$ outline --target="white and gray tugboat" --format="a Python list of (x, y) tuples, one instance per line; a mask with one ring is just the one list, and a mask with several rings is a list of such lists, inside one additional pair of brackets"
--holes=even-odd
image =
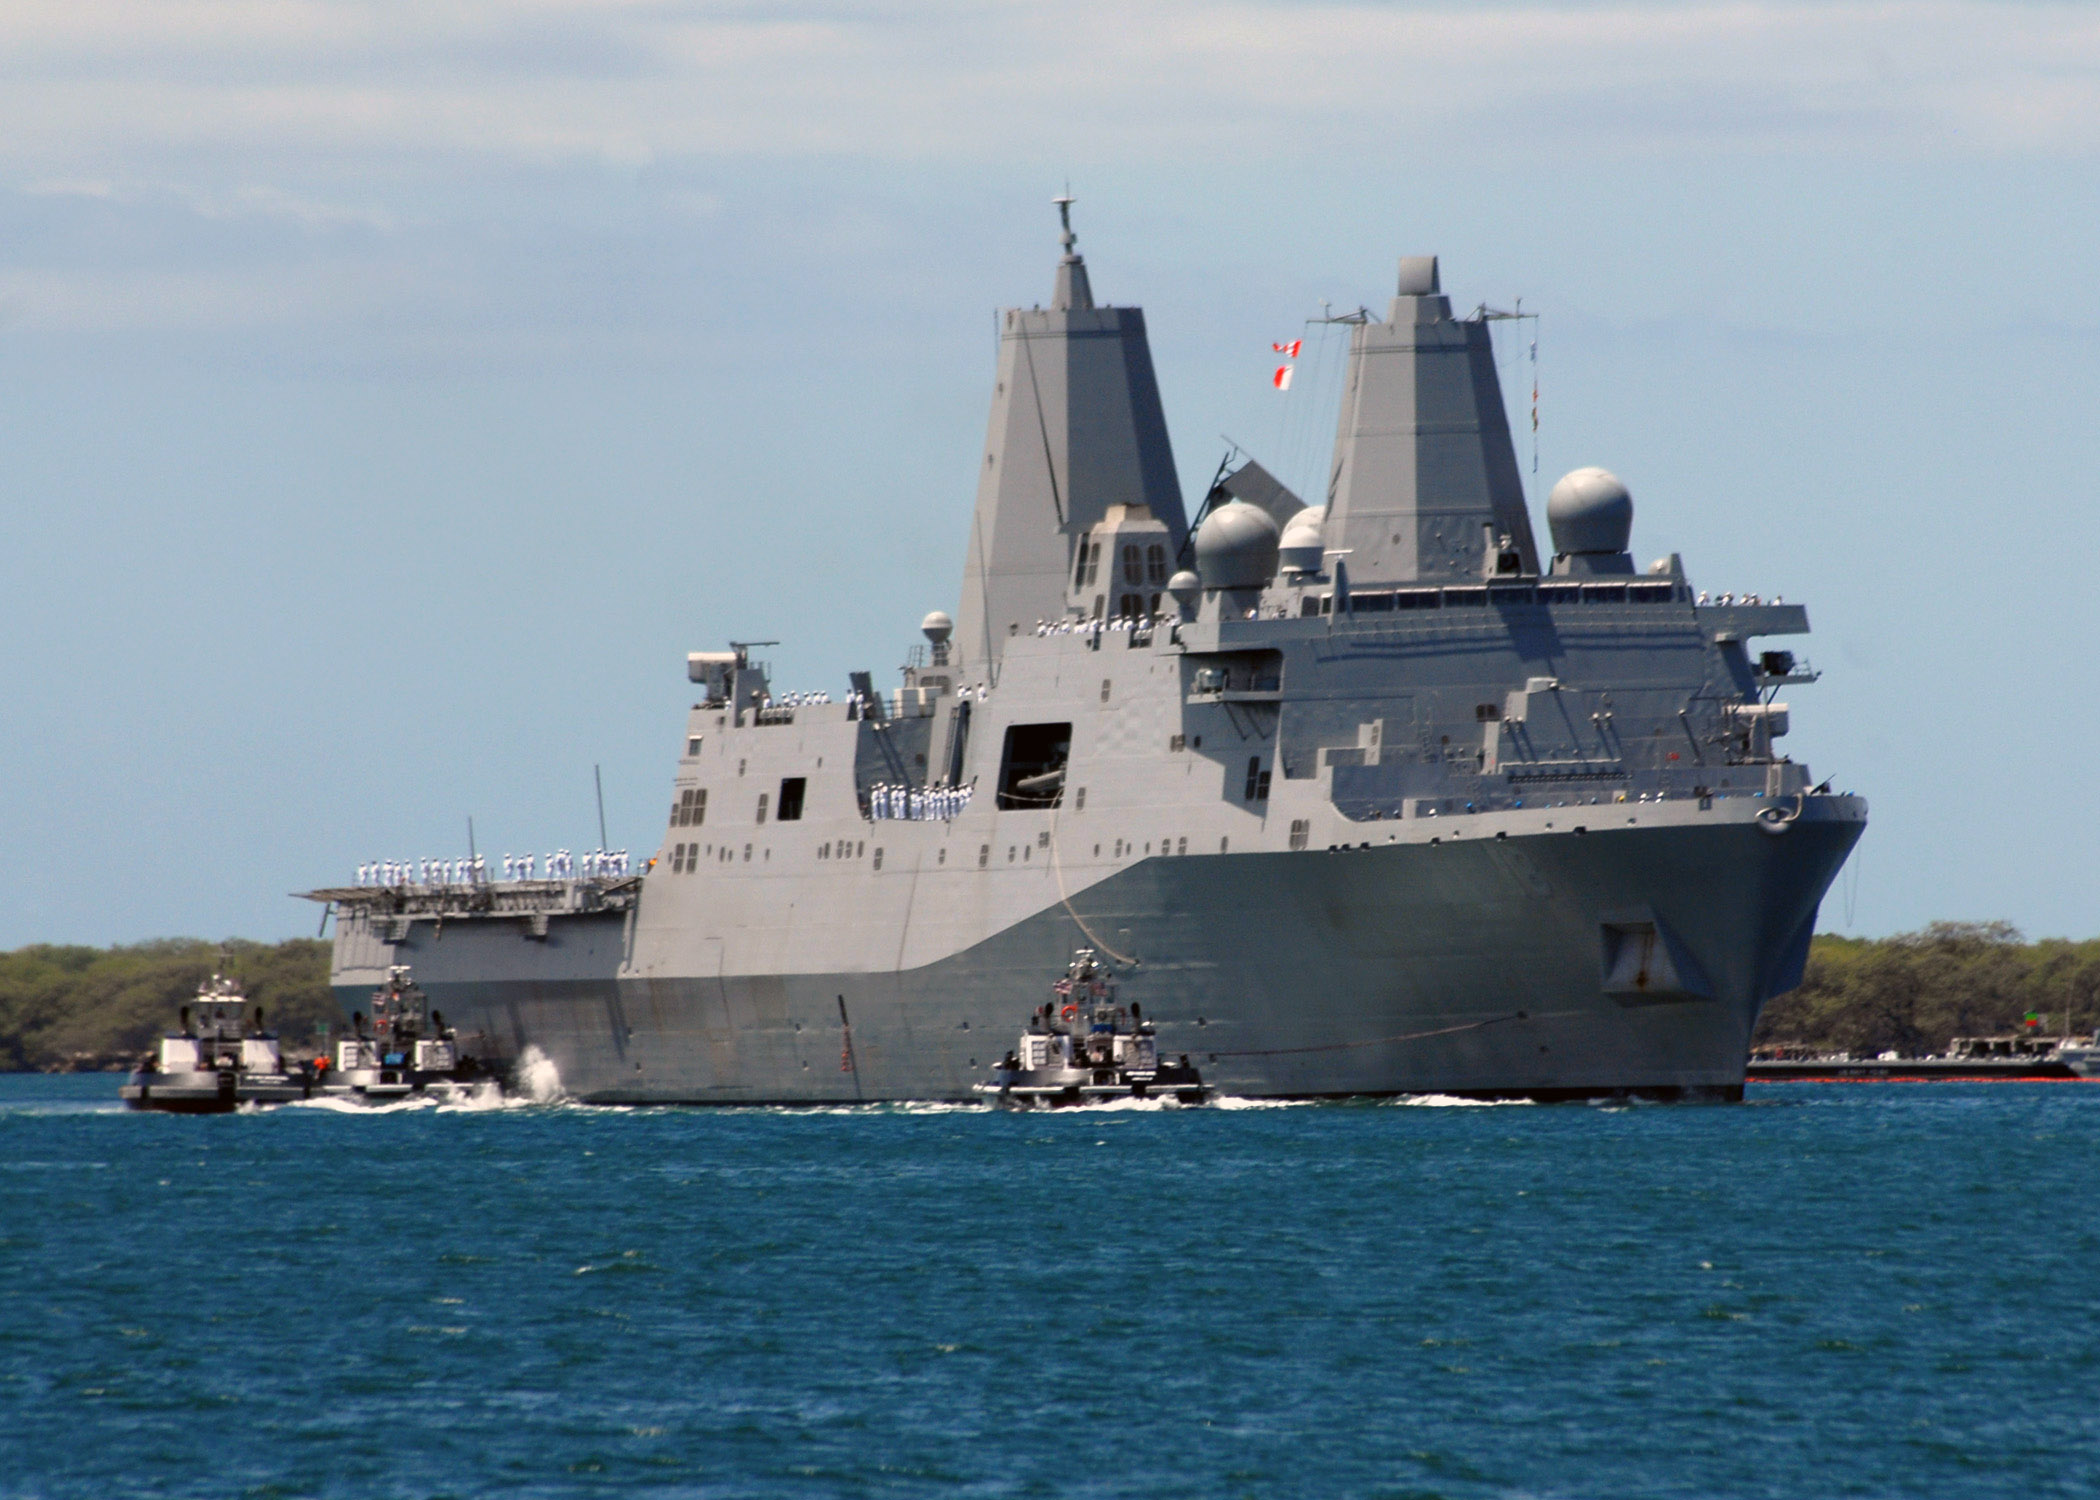
[[(1541, 497), (1552, 546), (1539, 548), (1498, 382), (1488, 310), (1455, 314), (1434, 256), (1403, 258), (1389, 307), (1351, 315), (1333, 455), (1309, 504), (1254, 461), (1236, 463), (1186, 513), (1141, 310), (1097, 303), (1068, 222), (1049, 304), (1003, 312), (987, 439), (966, 461), (978, 493), (958, 580), (939, 584), (895, 689), (858, 670), (837, 694), (779, 689), (753, 642), (690, 654), (688, 708), (656, 726), (672, 762), (660, 845), (640, 871), (555, 860), (545, 879), (400, 876), (310, 892), (337, 910), (333, 979), (345, 1007), (401, 963), (504, 1065), (535, 1048), (572, 1096), (594, 1102), (790, 1103), (973, 1098), (999, 1038), (1082, 942), (1121, 954), (1161, 1048), (1197, 1058), (1210, 1088), (1243, 1097), (1424, 1093), (1555, 1098), (1738, 1096), (1760, 1007), (1799, 982), (1821, 899), (1865, 826), (1868, 807), (1784, 753), (1789, 688), (1817, 675), (1770, 639), (1807, 633), (1807, 610), (1758, 593), (1698, 589), (1677, 554), (1636, 564), (1629, 488), (1598, 467), (1572, 471)], [(1749, 563), (1779, 567), (1815, 539), (1772, 533)]]
[(1053, 987), (1053, 1001), (1037, 1007), (1014, 1049), (995, 1066), (991, 1081), (976, 1085), (976, 1092), (993, 1104), (1014, 1107), (1050, 1107), (1131, 1098), (1171, 1099), (1182, 1104), (1202, 1104), (1209, 1094), (1188, 1056), (1162, 1059), (1154, 1025), (1143, 1018), (1141, 1003), (1118, 1004), (1115, 975), (1091, 948), (1078, 949), (1064, 976)]
[(177, 1029), (162, 1036), (156, 1051), (144, 1056), (119, 1093), (132, 1108), (184, 1113), (228, 1113), (243, 1105), (281, 1104), (313, 1096), (317, 1071), (307, 1062), (286, 1063), (278, 1036), (265, 1028), (262, 1007), (251, 1008), (241, 987), (232, 979), (216, 973), (202, 983), (192, 1001), (181, 1008)]
[(413, 981), (408, 965), (391, 966), (384, 982), (371, 993), (369, 1018), (362, 1010), (352, 1013), (351, 1034), (339, 1039), (321, 1091), (329, 1096), (377, 1104), (421, 1096), (443, 1099), (460, 1099), (479, 1089), (495, 1089), (497, 1079), (474, 1057), (462, 1054), (456, 1030), (445, 1025), (442, 1013), (431, 1009), (425, 992)]

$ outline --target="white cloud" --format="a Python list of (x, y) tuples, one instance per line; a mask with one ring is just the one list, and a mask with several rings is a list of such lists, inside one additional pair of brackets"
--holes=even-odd
[[(1244, 0), (1152, 3), (695, 3), (691, 0), (473, 0), (416, 7), (312, 0), (21, 0), (0, 9), (0, 292), (28, 325), (77, 330), (361, 326), (395, 341), (408, 321), (462, 339), (579, 307), (576, 286), (627, 286), (575, 320), (615, 323), (634, 298), (659, 294), (703, 224), (718, 268), (724, 240), (753, 234), (749, 203), (725, 215), (722, 176), (791, 176), (800, 157), (828, 177), (923, 167), (1125, 174), (1127, 182), (1357, 175), (1404, 181), (1414, 160), (1499, 179), (1511, 164), (1577, 175), (1601, 162), (1668, 160), (1658, 177), (1725, 177), (1743, 157), (1948, 162), (2078, 158), (2100, 148), (2100, 12), (2085, 5), (1813, 3), (1391, 5)], [(644, 185), (629, 197), (560, 192), (624, 174)], [(794, 235), (821, 250), (824, 233), (799, 212)], [(649, 336), (655, 316), (630, 316), (632, 339)]]
[(438, 153), (634, 163), (662, 157), (823, 153), (876, 158), (990, 160), (1048, 148), (1135, 161), (1408, 147), (1450, 141), (1541, 152), (1596, 146), (1649, 150), (1847, 148), (1906, 153), (2089, 152), (2100, 142), (2100, 15), (2086, 5), (1736, 3), (1433, 8), (1237, 3), (745, 6), (578, 0), (406, 7), (316, 3), (18, 3), (0, 11), (0, 161), (22, 174), (89, 177), (172, 152), (310, 152), (416, 158)]

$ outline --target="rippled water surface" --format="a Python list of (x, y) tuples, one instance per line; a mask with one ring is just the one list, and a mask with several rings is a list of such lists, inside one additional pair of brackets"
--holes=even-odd
[(1432, 1107), (1442, 1102), (999, 1115), (964, 1110), (624, 1111), (547, 1107), (347, 1113), (309, 1107), (199, 1120), (117, 1112), (114, 1078), (0, 1077), (0, 1496), (1089, 1495), (1199, 1496), (2094, 1495), (2100, 1483), (2100, 1085), (1757, 1086), (1743, 1107)]

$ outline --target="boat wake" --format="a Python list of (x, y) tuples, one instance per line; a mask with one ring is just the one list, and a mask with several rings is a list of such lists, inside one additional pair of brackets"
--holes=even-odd
[(529, 1044), (520, 1052), (514, 1072), (518, 1093), (524, 1102), (540, 1104), (558, 1103), (566, 1098), (558, 1067), (536, 1044)]
[(417, 1112), (440, 1108), (440, 1100), (426, 1096), (415, 1096), (372, 1103), (344, 1096), (325, 1095), (317, 1097), (268, 1106), (243, 1106), (243, 1112), (270, 1113), (278, 1109), (315, 1111), (348, 1115), (386, 1115)]

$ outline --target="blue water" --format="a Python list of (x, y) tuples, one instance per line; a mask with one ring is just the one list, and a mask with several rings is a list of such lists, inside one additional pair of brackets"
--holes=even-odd
[(307, 1107), (201, 1120), (115, 1112), (113, 1078), (0, 1078), (0, 1494), (11, 1496), (1299, 1496), (2091, 1496), (2100, 1484), (2100, 1085), (1770, 1085), (1741, 1107), (1317, 1106), (1010, 1116), (956, 1111), (617, 1111), (556, 1107), (351, 1115)]

